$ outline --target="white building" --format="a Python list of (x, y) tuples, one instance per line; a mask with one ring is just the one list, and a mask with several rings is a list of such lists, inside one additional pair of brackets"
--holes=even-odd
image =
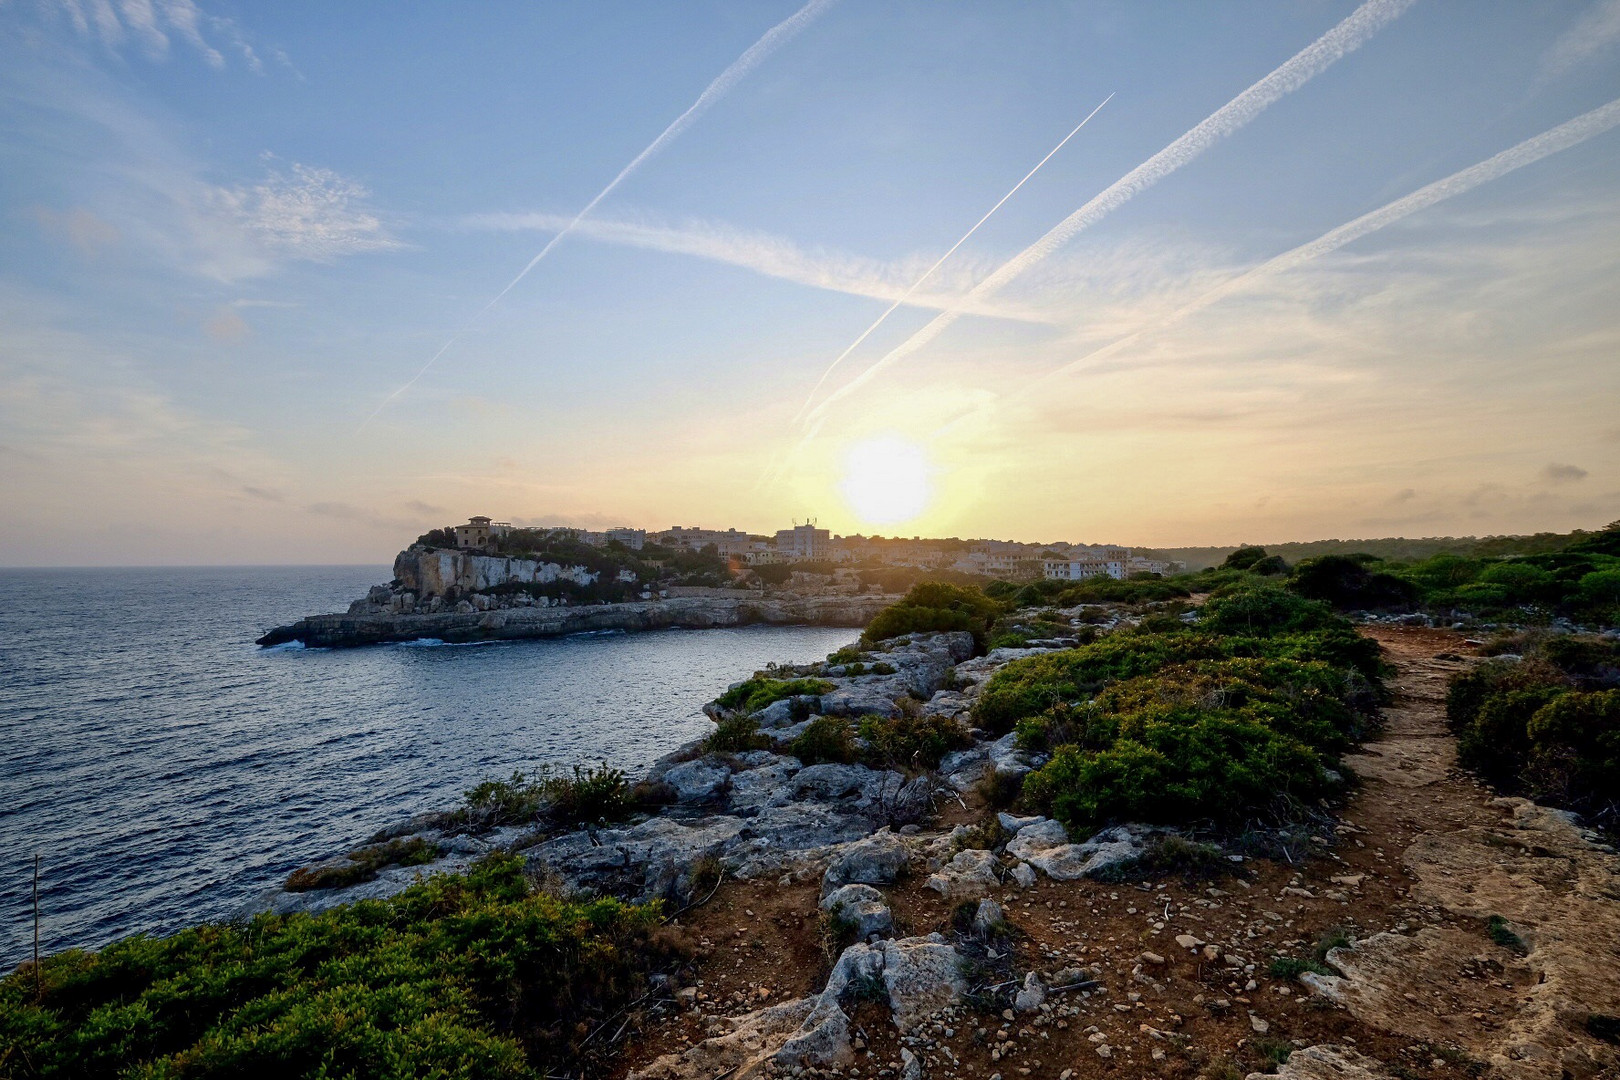
[(603, 534), (605, 542), (617, 542), (632, 550), (642, 550), (646, 540), (646, 531), (622, 526), (608, 529)]
[(1044, 577), (1049, 580), (1072, 580), (1076, 581), (1103, 576), (1121, 580), (1126, 576), (1125, 563), (1123, 559), (1116, 560), (1093, 558), (1057, 560), (1043, 560)]
[(816, 528), (814, 523), (808, 523), (785, 530), (778, 530), (775, 535), (775, 550), (790, 561), (820, 560), (830, 555), (831, 541), (830, 530)]

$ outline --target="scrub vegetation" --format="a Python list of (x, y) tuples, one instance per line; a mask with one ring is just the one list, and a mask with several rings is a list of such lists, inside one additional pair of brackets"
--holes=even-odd
[(677, 934), (661, 925), (661, 908), (606, 899), (571, 902), (532, 889), (516, 856), (492, 855), (460, 875), (437, 875), (388, 900), (359, 902), (316, 915), (260, 916), (242, 925), (207, 924), (164, 938), (133, 936), (95, 952), (72, 950), (43, 959), (37, 974), (29, 965), (0, 981), (0, 1069), (14, 1077), (440, 1076), (462, 1078), (526, 1078), (577, 1067), (594, 1030), (644, 993), (649, 975), (678, 967), (687, 953)]
[(1447, 697), (1447, 720), (1457, 737), (1460, 762), (1500, 789), (1580, 812), (1597, 824), (1612, 829), (1620, 825), (1620, 640), (1588, 635), (1522, 635), (1496, 645), (1516, 649), (1452, 678)]
[(1022, 800), (1029, 808), (1054, 816), (1079, 836), (1120, 820), (1171, 823), (1209, 822), (1234, 828), (1258, 819), (1285, 820), (1343, 788), (1337, 755), (1369, 733), (1381, 695), (1382, 668), (1376, 643), (1361, 637), (1326, 605), (1266, 583), (1226, 588), (1208, 601), (1195, 624), (1172, 620), (1119, 630), (1089, 645), (1015, 661), (993, 675), (978, 698), (974, 720), (990, 731), (1017, 730), (1021, 744), (1052, 756), (1026, 780)]

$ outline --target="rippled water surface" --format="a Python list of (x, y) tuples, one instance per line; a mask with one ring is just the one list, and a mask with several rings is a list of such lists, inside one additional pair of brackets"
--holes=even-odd
[(607, 762), (634, 771), (707, 728), (699, 705), (766, 662), (819, 659), (856, 636), (849, 629), (769, 628), (613, 634), (464, 646), (401, 645), (347, 650), (257, 649), (251, 641), (267, 627), (313, 613), (338, 610), (390, 573), (383, 567), (0, 571), (0, 968), (13, 966), (31, 949), (29, 882), (34, 852), (42, 854), (43, 949), (94, 946), (133, 932), (165, 932), (197, 920), (224, 916), (299, 865), (420, 810), (448, 806), (477, 780), (544, 763)]

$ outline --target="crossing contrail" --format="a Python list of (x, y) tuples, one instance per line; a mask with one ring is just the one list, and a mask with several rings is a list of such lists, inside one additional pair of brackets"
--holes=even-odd
[(840, 364), (876, 330), (880, 327), (893, 312), (909, 301), (915, 292), (1003, 205), (1080, 131), (1115, 95), (1111, 93), (1077, 125), (937, 260), (827, 367), (794, 418), (795, 423), (800, 422), (811, 407), (817, 393)]
[(1556, 153), (1569, 149), (1620, 125), (1620, 98), (1605, 104), (1342, 225), (1305, 244), (1289, 250), (1208, 291), (1179, 308), (1152, 327), (1132, 333), (1046, 374), (1015, 396), (1022, 397), (1053, 380), (1093, 364), (1130, 346), (1146, 335), (1174, 324), (1263, 279), (1298, 267), (1431, 206), (1467, 192)]
[[(966, 299), (981, 301), (1037, 265), (1074, 236), (1144, 190), (1191, 162), (1216, 142), (1238, 131), (1278, 100), (1297, 89), (1366, 42), (1382, 28), (1405, 12), (1416, 0), (1368, 0), (1343, 21), (1066, 218), (974, 288)], [(807, 423), (824, 415), (833, 403), (853, 392), (884, 370), (927, 345), (962, 316), (966, 304), (958, 304), (942, 312), (911, 337), (824, 399), (807, 417)]]
[(474, 323), (492, 309), (610, 194), (645, 163), (671, 143), (760, 64), (834, 4), (838, 0), (810, 0), (801, 9), (769, 30), (707, 86), (697, 99), (581, 209), (565, 227), (558, 231), (506, 286), (445, 343), (412, 378), (387, 396), (368, 420), (373, 419), (391, 402), (417, 382)]

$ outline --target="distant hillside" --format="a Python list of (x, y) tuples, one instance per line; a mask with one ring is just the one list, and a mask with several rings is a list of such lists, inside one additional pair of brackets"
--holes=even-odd
[[(1524, 536), (1390, 538), (1341, 540), (1337, 539), (1303, 542), (1264, 543), (1267, 553), (1280, 556), (1291, 565), (1303, 559), (1332, 554), (1365, 553), (1392, 560), (1421, 560), (1437, 554), (1452, 554), (1474, 557), (1539, 554), (1557, 550), (1595, 534), (1584, 530), (1576, 530), (1568, 534), (1545, 532)], [(1157, 549), (1137, 549), (1144, 557), (1185, 562), (1191, 572), (1219, 564), (1239, 545), (1228, 546)]]

